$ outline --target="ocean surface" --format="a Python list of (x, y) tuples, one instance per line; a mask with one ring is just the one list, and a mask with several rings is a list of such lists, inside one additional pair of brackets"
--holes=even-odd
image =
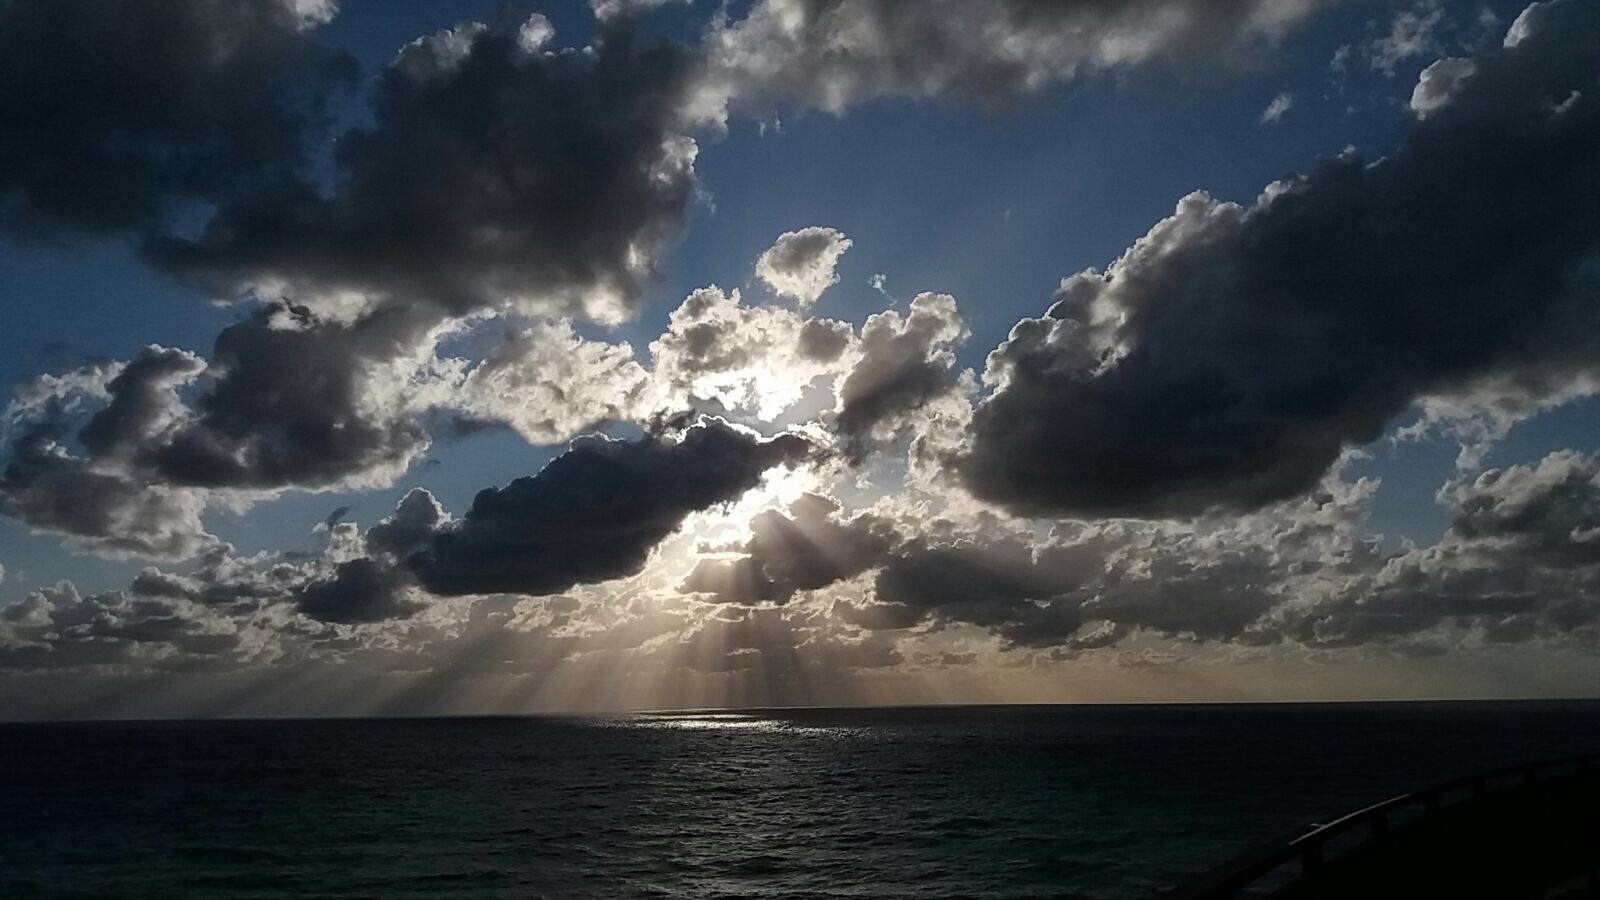
[(1600, 702), (1455, 704), (975, 707), (641, 714), (586, 718), (215, 721), (0, 725), (0, 897), (598, 897), (1142, 897), (1296, 827), (1439, 781), (1491, 767), (1600, 750)]

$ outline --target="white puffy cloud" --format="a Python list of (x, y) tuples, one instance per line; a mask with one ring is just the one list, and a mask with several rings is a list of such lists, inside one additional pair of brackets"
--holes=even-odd
[(656, 382), (669, 397), (682, 397), (689, 403), (709, 401), (726, 411), (752, 413), (769, 422), (800, 401), (813, 380), (841, 371), (852, 357), (855, 337), (848, 323), (807, 317), (794, 310), (778, 307), (745, 305), (738, 290), (724, 291), (714, 285), (694, 291), (670, 316), (667, 331), (649, 345)]
[(650, 374), (636, 359), (632, 347), (625, 343), (615, 344), (579, 337), (568, 320), (544, 320), (506, 334), (504, 340), (471, 370), (447, 400), (469, 418), (507, 424), (534, 445), (560, 444), (598, 424), (608, 421), (631, 421), (649, 416), (653, 400)]
[(850, 239), (836, 229), (814, 226), (781, 234), (773, 245), (758, 257), (755, 269), (757, 276), (777, 294), (792, 298), (803, 308), (815, 302), (826, 289), (839, 282), (835, 270), (838, 260), (852, 245)]

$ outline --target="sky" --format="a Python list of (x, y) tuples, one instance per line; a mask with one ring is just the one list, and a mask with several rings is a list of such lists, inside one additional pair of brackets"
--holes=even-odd
[(675, 707), (968, 702), (1230, 701), (1595, 696), (1600, 677), (1600, 8), (1591, 0), (1518, 3), (1423, 0), (970, 0), (571, 0), (234, 0), (182, 5), (110, 0), (8, 0), (0, 20), (0, 378), (10, 391), (0, 424), (0, 712), (6, 718), (507, 713)]

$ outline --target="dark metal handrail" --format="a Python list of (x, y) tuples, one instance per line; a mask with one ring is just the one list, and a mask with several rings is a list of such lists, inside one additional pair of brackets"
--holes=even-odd
[[(1423, 817), (1436, 815), (1444, 808), (1454, 809), (1466, 802), (1559, 777), (1600, 771), (1600, 753), (1497, 769), (1448, 781), (1420, 791), (1401, 795), (1364, 808), (1324, 824), (1315, 823), (1235, 859), (1163, 895), (1170, 900), (1197, 900), (1232, 896), (1292, 862), (1299, 862), (1298, 879), (1317, 873), (1328, 859), (1327, 848), (1335, 839), (1366, 829), (1366, 839), (1356, 846), (1366, 846), (1390, 833), (1392, 813), (1421, 805)], [(1467, 797), (1452, 802), (1451, 797), (1464, 791)]]

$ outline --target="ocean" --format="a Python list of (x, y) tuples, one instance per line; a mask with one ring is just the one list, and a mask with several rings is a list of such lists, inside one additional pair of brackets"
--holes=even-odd
[(856, 897), (1141, 898), (1292, 828), (1459, 775), (1493, 767), (1600, 750), (1600, 702), (958, 707), (665, 713), (585, 717), (208, 721), (18, 724), (0, 726), (0, 895), (11, 897), (401, 898)]

